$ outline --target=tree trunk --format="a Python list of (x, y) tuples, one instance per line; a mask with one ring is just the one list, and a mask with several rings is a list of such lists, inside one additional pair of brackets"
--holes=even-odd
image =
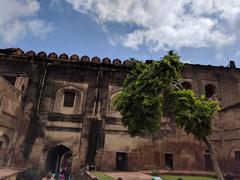
[(216, 155), (213, 147), (209, 140), (206, 138), (203, 139), (203, 140), (206, 144), (209, 150), (211, 155), (211, 159), (215, 173), (216, 173), (218, 179), (220, 180), (224, 180), (224, 178), (222, 174), (218, 164)]
[(154, 157), (155, 151), (155, 140), (154, 133), (151, 134), (152, 140), (152, 156), (154, 165), (154, 167), (156, 163), (154, 162), (156, 161)]

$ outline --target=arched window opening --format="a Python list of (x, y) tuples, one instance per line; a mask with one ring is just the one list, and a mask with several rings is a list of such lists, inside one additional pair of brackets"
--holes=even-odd
[(116, 110), (114, 106), (114, 102), (119, 94), (119, 92), (118, 92), (114, 94), (110, 97), (109, 108), (109, 114), (108, 112), (109, 116), (117, 117), (121, 117), (121, 116), (120, 112)]
[(209, 84), (205, 86), (205, 92), (206, 98), (212, 98), (216, 93), (216, 87), (214, 85), (210, 84)]
[(192, 87), (191, 83), (190, 83), (186, 81), (182, 83), (181, 84), (184, 89), (192, 89)]
[(53, 108), (52, 112), (54, 113), (58, 113), (71, 115), (76, 114), (81, 114), (82, 110), (83, 98), (83, 91), (73, 86), (64, 86), (66, 87), (59, 88), (56, 92), (56, 93), (53, 103)]

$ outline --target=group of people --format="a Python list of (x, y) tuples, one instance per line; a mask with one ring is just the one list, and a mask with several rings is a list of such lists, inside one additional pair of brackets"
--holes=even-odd
[(48, 172), (48, 174), (43, 178), (41, 179), (44, 180), (72, 180), (71, 175), (71, 168), (69, 167), (63, 167), (65, 168), (60, 168), (60, 171), (58, 173), (54, 173)]

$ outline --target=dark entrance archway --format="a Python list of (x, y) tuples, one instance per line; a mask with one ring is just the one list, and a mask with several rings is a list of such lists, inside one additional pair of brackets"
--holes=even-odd
[(210, 153), (208, 149), (206, 150), (205, 151), (204, 157), (205, 161), (205, 170), (208, 171), (212, 171), (213, 170), (213, 166)]
[(173, 169), (173, 154), (171, 153), (165, 153), (165, 168), (168, 169)]
[(116, 155), (116, 166), (117, 170), (127, 170), (127, 153), (121, 152), (117, 152)]
[(204, 154), (205, 162), (205, 170), (208, 171), (212, 171), (213, 169), (213, 165), (211, 159), (211, 155), (209, 154)]
[(70, 167), (71, 165), (71, 163), (72, 153), (70, 149), (63, 145), (59, 145), (48, 151), (48, 152), (46, 160), (46, 172), (50, 172), (49, 171), (57, 173), (57, 171), (58, 173), (60, 168), (67, 167), (67, 166)]

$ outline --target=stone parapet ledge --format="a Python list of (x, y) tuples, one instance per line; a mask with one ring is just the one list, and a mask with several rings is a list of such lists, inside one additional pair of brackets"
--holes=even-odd
[(4, 167), (0, 166), (0, 179), (3, 180), (11, 180), (16, 179), (17, 174), (19, 171), (19, 169), (16, 169), (8, 167)]
[(42, 51), (37, 53), (32, 50), (29, 51), (25, 53), (24, 51), (19, 48), (8, 48), (6, 49), (0, 49), (0, 56), (4, 59), (8, 59), (8, 60), (12, 59), (33, 60), (39, 61), (43, 60), (52, 62), (56, 61), (61, 62), (70, 62), (74, 63), (79, 62), (86, 64), (96, 64), (111, 65), (121, 67), (128, 67), (132, 66), (132, 61), (128, 59), (123, 61), (117, 58), (118, 59), (110, 60), (110, 59), (106, 57), (101, 60), (99, 57), (95, 56), (91, 58), (86, 55), (82, 55), (84, 56), (80, 57), (76, 54), (69, 56), (68, 55), (64, 53), (59, 55), (59, 56), (54, 52), (52, 52), (48, 54), (46, 52)]

